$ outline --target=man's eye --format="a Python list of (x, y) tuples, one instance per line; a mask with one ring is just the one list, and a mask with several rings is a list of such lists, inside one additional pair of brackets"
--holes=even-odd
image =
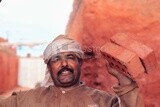
[(55, 62), (59, 61), (59, 58), (53, 58), (52, 57), (51, 62), (55, 63)]
[(72, 59), (75, 60), (76, 58), (76, 57), (72, 55), (68, 55), (68, 59)]

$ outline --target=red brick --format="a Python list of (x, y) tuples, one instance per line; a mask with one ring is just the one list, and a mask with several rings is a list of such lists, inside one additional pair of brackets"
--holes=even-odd
[(134, 40), (130, 37), (125, 34), (121, 33), (119, 34), (118, 34), (112, 37), (111, 38), (110, 40), (114, 43), (115, 43), (131, 51), (136, 53), (140, 58), (145, 69), (145, 72), (147, 72), (152, 69), (156, 67), (157, 64), (154, 52), (151, 48), (135, 40)]
[(120, 46), (110, 42), (108, 42), (103, 46), (101, 48), (101, 52), (109, 63), (112, 68), (114, 68), (128, 76), (132, 78), (136, 78), (137, 77), (142, 73), (144, 73), (144, 69), (142, 64), (139, 58), (135, 53), (131, 51), (126, 49), (127, 48), (120, 47)]

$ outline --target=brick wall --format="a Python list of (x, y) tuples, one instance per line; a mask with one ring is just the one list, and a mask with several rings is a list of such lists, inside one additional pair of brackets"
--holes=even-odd
[(18, 70), (18, 58), (16, 54), (14, 48), (13, 50), (8, 48), (2, 48), (1, 46), (0, 51), (0, 93), (2, 93), (17, 86), (17, 82)]

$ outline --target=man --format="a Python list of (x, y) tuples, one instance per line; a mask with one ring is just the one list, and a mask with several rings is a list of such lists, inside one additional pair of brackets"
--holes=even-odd
[[(83, 53), (81, 49), (79, 44), (75, 41), (71, 39), (66, 37), (65, 35), (62, 35), (58, 37), (47, 46), (44, 52), (44, 61), (47, 65), (47, 68), (45, 80), (43, 83), (43, 86), (38, 88), (23, 92), (14, 93), (12, 96), (4, 100), (0, 100), (0, 107), (143, 107), (143, 103), (140, 95), (139, 94), (138, 87), (136, 83), (124, 75), (120, 73), (113, 69), (109, 68), (107, 65), (109, 73), (116, 77), (119, 81), (119, 85), (114, 87), (114, 90), (117, 94), (117, 96), (112, 95), (106, 92), (102, 91), (86, 86), (84, 82), (80, 81), (81, 69), (81, 67), (83, 63)], [(54, 81), (49, 81), (52, 80)]]

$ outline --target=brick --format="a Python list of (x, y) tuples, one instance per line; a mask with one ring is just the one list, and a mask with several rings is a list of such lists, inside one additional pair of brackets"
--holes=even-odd
[(142, 64), (139, 58), (135, 53), (120, 46), (110, 42), (107, 42), (106, 44), (101, 47), (101, 52), (104, 57), (109, 63), (109, 65), (113, 68), (117, 69), (120, 73), (121, 72), (129, 77), (134, 79), (135, 78), (139, 76), (140, 74), (144, 73), (144, 69)]
[(118, 34), (114, 36), (112, 36), (110, 40), (111, 40), (111, 42), (115, 43), (131, 51), (136, 53), (140, 58), (145, 69), (145, 72), (147, 72), (155, 68), (157, 64), (154, 51), (149, 47), (133, 39), (125, 34), (121, 33), (119, 34)]

